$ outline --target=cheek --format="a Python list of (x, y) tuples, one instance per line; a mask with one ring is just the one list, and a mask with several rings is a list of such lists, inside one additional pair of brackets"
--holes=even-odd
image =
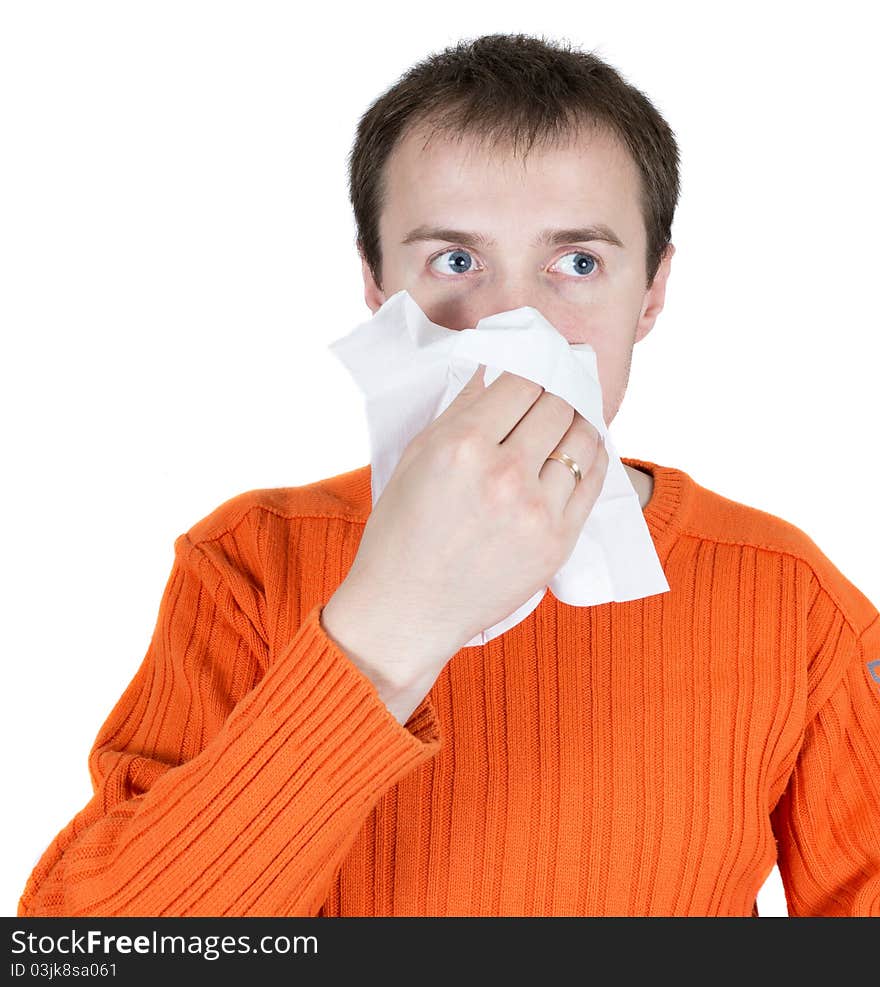
[(446, 293), (427, 290), (423, 285), (404, 286), (431, 322), (457, 332), (472, 326), (480, 319), (481, 314), (475, 311), (465, 298), (457, 297), (449, 297)]
[(609, 357), (616, 351), (622, 351), (633, 342), (633, 328), (634, 324), (632, 308), (627, 299), (600, 297), (595, 293), (581, 292), (576, 305), (557, 305), (557, 322), (549, 315), (550, 320), (571, 344), (588, 343), (598, 352), (605, 352)]
[(553, 325), (562, 333), (570, 344), (589, 343), (597, 353), (608, 348), (615, 337), (614, 326), (606, 311), (598, 306), (580, 306), (576, 313), (567, 312), (555, 321), (552, 316), (548, 316)]

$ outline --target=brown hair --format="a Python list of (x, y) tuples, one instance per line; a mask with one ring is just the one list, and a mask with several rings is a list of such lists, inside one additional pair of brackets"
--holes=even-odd
[(573, 49), (569, 43), (555, 43), (522, 34), (492, 34), (460, 42), (417, 63), (375, 100), (361, 116), (348, 160), (349, 195), (357, 228), (356, 243), (380, 287), (382, 262), (378, 222), (386, 197), (383, 167), (398, 142), (419, 124), (432, 124), (432, 133), (490, 138), (493, 146), (512, 145), (514, 154), (525, 136), (525, 156), (536, 141), (560, 144), (584, 127), (604, 127), (626, 145), (641, 173), (640, 206), (647, 234), (646, 287), (650, 287), (671, 236), (671, 227), (679, 193), (679, 153), (673, 132), (645, 94), (628, 83), (615, 69), (593, 54)]

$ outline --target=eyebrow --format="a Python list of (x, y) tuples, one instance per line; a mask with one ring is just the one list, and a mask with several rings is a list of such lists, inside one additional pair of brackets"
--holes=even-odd
[[(532, 243), (531, 247), (546, 246), (556, 246), (564, 243), (577, 242), (602, 241), (623, 248), (623, 241), (608, 227), (602, 223), (582, 227), (546, 229), (539, 234)], [(425, 225), (421, 225), (408, 233), (401, 242), (402, 246), (422, 241), (442, 241), (459, 243), (467, 247), (495, 247), (496, 241), (479, 233)]]

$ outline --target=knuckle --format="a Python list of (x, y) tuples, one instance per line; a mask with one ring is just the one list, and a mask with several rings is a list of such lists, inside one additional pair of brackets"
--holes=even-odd
[(452, 466), (461, 466), (468, 465), (481, 458), (484, 454), (484, 443), (481, 435), (475, 428), (466, 427), (456, 431), (444, 444), (448, 464)]
[(507, 509), (513, 504), (521, 504), (523, 499), (523, 473), (519, 457), (515, 456), (508, 456), (502, 462), (486, 479), (487, 500), (490, 507), (494, 509)]

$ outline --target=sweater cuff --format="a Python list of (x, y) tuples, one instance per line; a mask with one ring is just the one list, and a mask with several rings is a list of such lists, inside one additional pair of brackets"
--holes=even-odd
[[(346, 755), (358, 763), (361, 770), (373, 773), (383, 765), (395, 768), (395, 780), (417, 764), (436, 754), (442, 742), (441, 730), (429, 693), (425, 696), (404, 724), (400, 723), (381, 699), (374, 684), (352, 661), (323, 628), (320, 618), (325, 603), (313, 605), (306, 614), (296, 634), (275, 660), (286, 667), (296, 688), (284, 691), (288, 702), (297, 702), (297, 716), (310, 720), (309, 713), (336, 720), (337, 731), (350, 724), (351, 745), (346, 745)], [(323, 716), (316, 709), (320, 705)]]

